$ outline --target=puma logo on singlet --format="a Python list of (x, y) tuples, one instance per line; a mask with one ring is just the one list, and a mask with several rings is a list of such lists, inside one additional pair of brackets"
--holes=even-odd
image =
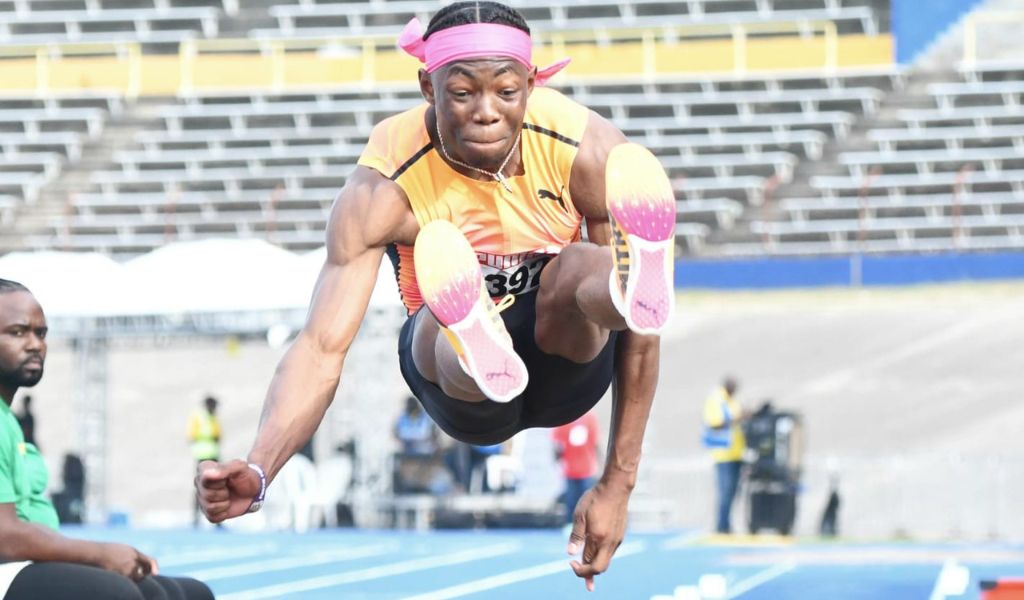
[(562, 198), (562, 194), (564, 191), (564, 185), (557, 196), (552, 192), (548, 190), (542, 188), (538, 190), (538, 197), (542, 199), (547, 199), (552, 200), (558, 203), (563, 210), (567, 210), (566, 206)]

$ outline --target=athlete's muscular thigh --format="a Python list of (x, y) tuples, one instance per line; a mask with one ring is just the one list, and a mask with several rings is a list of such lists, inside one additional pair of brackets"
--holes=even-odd
[(543, 271), (537, 299), (535, 337), (538, 347), (544, 352), (560, 356), (578, 363), (585, 363), (594, 359), (606, 344), (609, 332), (585, 316), (579, 305), (579, 294), (608, 292), (595, 288), (602, 279), (606, 281), (611, 268), (611, 255), (608, 248), (586, 243), (577, 243), (566, 247), (559, 256), (550, 262)]

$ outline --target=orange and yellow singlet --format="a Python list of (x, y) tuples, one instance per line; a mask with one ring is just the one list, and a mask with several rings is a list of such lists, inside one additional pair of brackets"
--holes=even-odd
[[(424, 120), (428, 105), (424, 104), (384, 120), (375, 127), (358, 164), (372, 168), (393, 180), (405, 191), (419, 225), (438, 219), (449, 220), (460, 229), (477, 253), (489, 292), (494, 297), (525, 292), (536, 288), (543, 265), (568, 244), (580, 240), (582, 217), (574, 207), (569, 192), (570, 173), (588, 120), (589, 110), (550, 88), (535, 88), (528, 101), (521, 141), (524, 174), (507, 178), (513, 191), (509, 192), (498, 181), (480, 181), (464, 176), (450, 167), (430, 140)], [(419, 308), (422, 302), (414, 271), (412, 247), (396, 244), (387, 251), (395, 264), (401, 295), (410, 315)]]

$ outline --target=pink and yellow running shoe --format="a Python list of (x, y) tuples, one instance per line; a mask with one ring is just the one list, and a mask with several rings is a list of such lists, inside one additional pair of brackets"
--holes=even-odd
[(505, 296), (496, 305), (487, 294), (477, 257), (469, 243), (455, 225), (447, 221), (437, 220), (427, 224), (420, 231), (414, 245), (414, 260), (416, 276), (424, 302), (441, 325), (444, 333), (457, 353), (463, 370), (471, 376), (485, 395), (496, 402), (508, 402), (523, 392), (528, 382), (528, 372), (522, 360), (515, 352), (511, 338), (499, 313), (514, 302), (515, 296)]
[(663, 168), (655, 156), (643, 146), (627, 142), (611, 149), (606, 166), (606, 202), (612, 227), (614, 267), (609, 280), (611, 298), (630, 330), (642, 334), (658, 334), (664, 330), (674, 311), (674, 241), (676, 206), (672, 188)]

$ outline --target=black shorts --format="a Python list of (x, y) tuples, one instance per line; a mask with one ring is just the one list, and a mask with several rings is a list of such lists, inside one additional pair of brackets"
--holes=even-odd
[(573, 421), (589, 411), (608, 390), (614, 371), (614, 350), (617, 332), (611, 331), (608, 341), (597, 357), (589, 363), (581, 364), (543, 352), (536, 345), (534, 333), (536, 301), (536, 291), (516, 296), (516, 302), (501, 314), (516, 351), (523, 360), (529, 373), (529, 382), (523, 393), (508, 403), (499, 403), (486, 399), (480, 402), (467, 402), (447, 396), (437, 385), (426, 380), (416, 369), (412, 353), (415, 314), (406, 321), (400, 333), (398, 348), (401, 371), (413, 394), (419, 399), (425, 410), (445, 433), (457, 440), (476, 445), (491, 445), (505, 441), (524, 429), (535, 427), (556, 427)]
[(117, 573), (86, 565), (57, 562), (35, 562), (23, 568), (14, 578), (3, 600), (69, 600), (92, 599), (119, 600), (214, 600), (214, 595), (206, 585), (194, 579), (160, 576), (148, 576), (137, 582)]

